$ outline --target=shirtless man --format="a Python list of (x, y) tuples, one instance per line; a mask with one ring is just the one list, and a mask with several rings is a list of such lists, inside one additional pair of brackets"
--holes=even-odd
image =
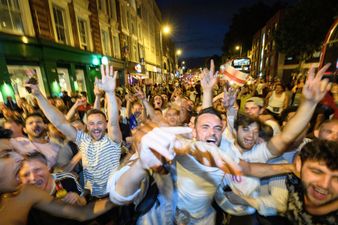
[(106, 199), (100, 200), (89, 204), (85, 207), (78, 207), (64, 204), (63, 202), (55, 200), (46, 192), (32, 185), (21, 185), (18, 178), (18, 172), (21, 166), (22, 158), (20, 155), (11, 149), (0, 151), (0, 212), (1, 224), (12, 225), (19, 225), (26, 224), (28, 214), (31, 208), (37, 208), (57, 216), (64, 217), (81, 221), (88, 220), (93, 218), (111, 209), (113, 205)]

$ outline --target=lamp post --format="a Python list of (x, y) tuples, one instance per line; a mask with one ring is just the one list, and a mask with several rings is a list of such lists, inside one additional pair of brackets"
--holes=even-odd
[(177, 71), (179, 71), (179, 58), (182, 54), (182, 50), (181, 49), (177, 49), (175, 53), (176, 68)]
[[(160, 33), (160, 58), (161, 56), (160, 61), (161, 70), (162, 76), (164, 72), (163, 67), (163, 34), (166, 35), (170, 34), (171, 30), (170, 26), (166, 25), (162, 27), (161, 26)], [(168, 79), (166, 74), (166, 82), (168, 82)]]
[(234, 47), (236, 48), (235, 49), (238, 51), (239, 51), (239, 57), (241, 57), (242, 51), (242, 45), (238, 45)]

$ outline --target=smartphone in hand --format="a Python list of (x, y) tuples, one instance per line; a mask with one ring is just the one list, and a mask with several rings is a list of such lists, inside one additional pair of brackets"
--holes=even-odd
[[(36, 78), (32, 77), (25, 83), (27, 84), (31, 84), (35, 85), (39, 83), (38, 82)], [(26, 91), (29, 93), (33, 92), (32, 91), (30, 87), (25, 87)]]

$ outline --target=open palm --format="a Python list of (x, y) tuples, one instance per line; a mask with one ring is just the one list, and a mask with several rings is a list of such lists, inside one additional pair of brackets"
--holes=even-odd
[(100, 89), (106, 92), (114, 92), (116, 87), (116, 83), (117, 71), (113, 71), (113, 67), (112, 66), (108, 67), (110, 66), (101, 65), (101, 71), (102, 79), (100, 80), (96, 78), (95, 85)]

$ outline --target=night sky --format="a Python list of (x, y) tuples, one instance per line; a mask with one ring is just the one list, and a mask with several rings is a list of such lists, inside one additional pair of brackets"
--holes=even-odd
[[(176, 48), (182, 48), (183, 52), (182, 58), (201, 57), (210, 56), (216, 54), (221, 55), (221, 51), (224, 34), (227, 32), (233, 16), (240, 8), (251, 5), (260, 0), (156, 0), (163, 16), (163, 22), (171, 25), (173, 30), (171, 36), (176, 44)], [(271, 5), (278, 0), (262, 0), (260, 1)], [(285, 0), (280, 2), (292, 3), (295, 0)]]

